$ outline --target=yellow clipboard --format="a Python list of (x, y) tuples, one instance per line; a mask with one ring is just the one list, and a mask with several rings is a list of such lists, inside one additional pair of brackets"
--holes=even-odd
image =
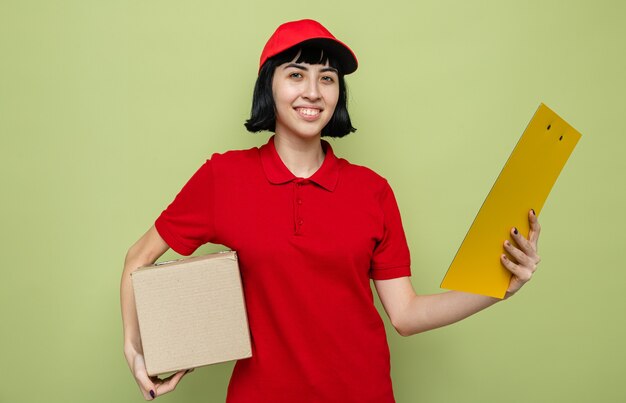
[(524, 237), (528, 237), (529, 230), (528, 213), (531, 208), (539, 215), (548, 195), (566, 162), (582, 135), (546, 106), (541, 104), (534, 115), (498, 177), (477, 215), (449, 268), (441, 284), (442, 288), (473, 293), (500, 298), (504, 298), (512, 274), (502, 266), (499, 257), (504, 252), (503, 243), (506, 238), (510, 240), (510, 230), (514, 225)]

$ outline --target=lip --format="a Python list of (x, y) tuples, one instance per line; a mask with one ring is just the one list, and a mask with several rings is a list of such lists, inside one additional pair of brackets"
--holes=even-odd
[(314, 121), (320, 118), (322, 113), (323, 109), (318, 107), (298, 106), (293, 108), (299, 116), (303, 119), (307, 121)]

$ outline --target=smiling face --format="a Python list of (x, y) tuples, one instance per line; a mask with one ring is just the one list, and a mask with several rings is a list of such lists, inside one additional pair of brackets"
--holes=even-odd
[(276, 134), (282, 136), (292, 136), (309, 139), (321, 136), (322, 130), (330, 120), (335, 110), (339, 95), (339, 78), (337, 70), (328, 64), (310, 64), (302, 62), (298, 63), (293, 61), (278, 66), (275, 70), (272, 81), (272, 93), (275, 105), (276, 123)]

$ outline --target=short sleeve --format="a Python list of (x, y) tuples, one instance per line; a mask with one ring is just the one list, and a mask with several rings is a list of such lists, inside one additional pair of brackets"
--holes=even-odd
[(211, 161), (207, 160), (195, 173), (184, 186), (172, 202), (160, 215), (155, 222), (155, 226), (160, 235), (173, 250), (182, 255), (190, 255), (201, 245), (210, 241), (214, 232), (213, 209), (214, 182)]
[(401, 220), (400, 214), (395, 197), (391, 188), (387, 182), (381, 196), (381, 206), (384, 216), (384, 231), (382, 237), (375, 247), (371, 262), (370, 277), (376, 280), (382, 280), (410, 276), (410, 254)]

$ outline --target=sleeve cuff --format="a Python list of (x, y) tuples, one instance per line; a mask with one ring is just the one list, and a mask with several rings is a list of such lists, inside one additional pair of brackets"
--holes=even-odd
[(402, 277), (407, 277), (411, 275), (410, 266), (406, 265), (401, 266), (392, 267), (384, 268), (372, 268), (370, 271), (370, 278), (374, 280), (384, 280)]
[(172, 249), (179, 254), (184, 256), (188, 256), (192, 254), (197, 248), (191, 247), (186, 245), (177, 238), (174, 234), (167, 230), (166, 226), (162, 222), (161, 220), (157, 219), (155, 222), (155, 227), (157, 231), (162, 238), (168, 245)]

